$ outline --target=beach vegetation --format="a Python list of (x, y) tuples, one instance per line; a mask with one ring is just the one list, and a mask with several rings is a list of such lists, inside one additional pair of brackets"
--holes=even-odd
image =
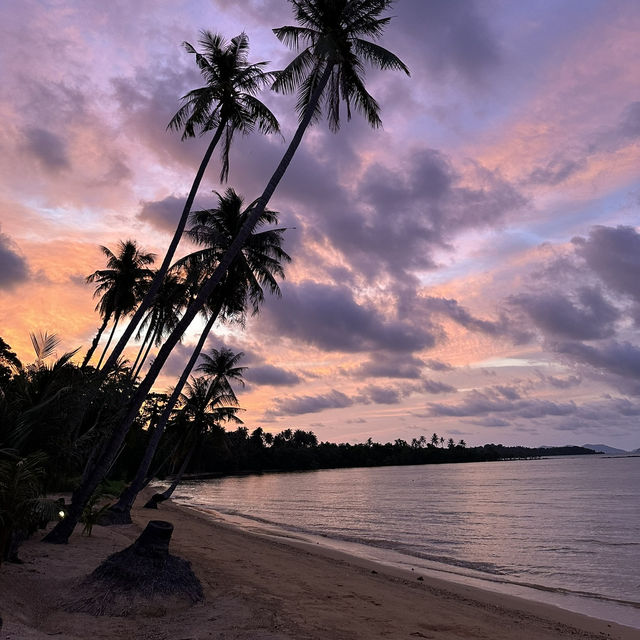
[(96, 491), (89, 500), (85, 506), (80, 521), (84, 525), (83, 528), (82, 535), (85, 535), (89, 537), (92, 535), (93, 526), (99, 522), (101, 518), (110, 506), (108, 503), (104, 503), (104, 495), (102, 491)]
[(416, 447), (402, 439), (397, 439), (393, 442), (379, 443), (370, 439), (363, 443), (354, 444), (348, 443), (319, 442), (313, 432), (289, 428), (273, 434), (269, 445), (265, 433), (260, 426), (251, 433), (245, 426), (232, 431), (223, 432), (224, 443), (220, 443), (218, 434), (212, 441), (205, 437), (198, 449), (198, 455), (193, 458), (186, 473), (206, 476), (210, 474), (259, 473), (267, 471), (296, 471), (335, 468), (482, 462), (505, 460), (523, 460), (566, 455), (593, 455), (592, 451), (584, 448), (571, 446), (546, 448), (534, 448), (493, 444), (471, 447), (456, 444), (452, 447), (443, 448), (430, 445)]

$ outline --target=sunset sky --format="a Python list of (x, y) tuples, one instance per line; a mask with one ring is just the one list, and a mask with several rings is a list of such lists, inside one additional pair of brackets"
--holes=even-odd
[[(490, 442), (538, 446), (605, 442), (629, 450), (640, 446), (640, 4), (635, 0), (397, 0), (383, 43), (409, 66), (411, 77), (395, 72), (369, 72), (366, 85), (381, 104), (384, 129), (372, 130), (358, 114), (335, 135), (323, 121), (309, 130), (271, 204), (287, 227), (285, 248), (292, 257), (279, 298), (267, 299), (260, 314), (242, 326), (220, 326), (208, 343), (245, 352), (247, 387), (238, 391), (246, 427), (278, 431), (286, 427), (312, 429), (322, 441), (406, 440), (435, 433), (474, 445)], [(270, 29), (294, 22), (286, 0), (6, 0), (0, 4), (0, 332), (25, 363), (34, 360), (29, 331), (53, 331), (63, 339), (58, 354), (80, 347), (83, 355), (100, 323), (86, 275), (105, 265), (99, 244), (115, 249), (119, 240), (134, 239), (146, 250), (163, 255), (208, 140), (183, 141), (165, 128), (185, 92), (202, 84), (193, 59), (180, 45), (185, 40), (197, 45), (200, 29), (216, 30), (229, 39), (245, 30), (251, 40), (251, 61), (270, 60), (270, 69), (283, 68), (293, 56)], [(260, 96), (280, 119), (284, 137), (240, 136), (233, 150), (229, 183), (249, 202), (260, 194), (296, 128), (295, 98), (267, 91)], [(163, 391), (175, 382), (196, 339), (198, 323), (171, 357), (156, 388)], [(200, 190), (196, 208), (207, 208), (221, 189), (217, 156)]]

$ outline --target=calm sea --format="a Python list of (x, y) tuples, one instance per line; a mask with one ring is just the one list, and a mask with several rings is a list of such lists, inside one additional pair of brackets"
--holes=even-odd
[(522, 461), (331, 470), (297, 473), (278, 473), (185, 483), (174, 495), (175, 501), (206, 511), (215, 511), (253, 528), (284, 530), (360, 556), (386, 563), (548, 602), (570, 609), (640, 628), (640, 457), (617, 457), (589, 456)]

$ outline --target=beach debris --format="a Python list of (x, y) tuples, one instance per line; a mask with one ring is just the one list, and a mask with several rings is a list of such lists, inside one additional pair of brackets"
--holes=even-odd
[(154, 520), (148, 523), (146, 528), (133, 544), (121, 551), (111, 555), (88, 576), (79, 583), (78, 590), (83, 595), (66, 604), (64, 608), (70, 612), (85, 612), (94, 615), (126, 616), (133, 613), (149, 613), (154, 616), (166, 614), (167, 609), (173, 609), (191, 605), (203, 600), (203, 590), (188, 561), (170, 554), (168, 549), (174, 526), (170, 522)]

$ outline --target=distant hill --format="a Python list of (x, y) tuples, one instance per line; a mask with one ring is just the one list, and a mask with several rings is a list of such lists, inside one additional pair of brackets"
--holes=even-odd
[(631, 452), (603, 444), (584, 444), (583, 447), (589, 449), (593, 450), (597, 452), (609, 454), (625, 454)]

